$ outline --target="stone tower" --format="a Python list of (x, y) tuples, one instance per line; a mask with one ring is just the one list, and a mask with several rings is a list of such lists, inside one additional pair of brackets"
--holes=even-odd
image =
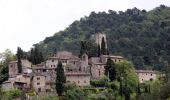
[(107, 45), (106, 34), (104, 33), (96, 33), (95, 36), (95, 41), (98, 46), (99, 44), (101, 49), (102, 38), (104, 38), (106, 47), (107, 49)]

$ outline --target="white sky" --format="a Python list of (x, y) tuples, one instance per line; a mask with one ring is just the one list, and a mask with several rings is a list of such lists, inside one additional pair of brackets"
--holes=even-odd
[(150, 10), (160, 5), (160, 4), (164, 4), (168, 6), (170, 6), (170, 0), (0, 0), (0, 52), (3, 52), (6, 48), (11, 49), (15, 54), (17, 47), (18, 46), (19, 46), (26, 51), (28, 51), (32, 45), (41, 41), (45, 39), (45, 37), (50, 36), (51, 36), (56, 32), (63, 30), (70, 25), (73, 21), (78, 20), (82, 17), (87, 16), (93, 11), (108, 11), (109, 9), (117, 11), (121, 11), (121, 10), (125, 11), (126, 9), (136, 7), (140, 9), (143, 9)]

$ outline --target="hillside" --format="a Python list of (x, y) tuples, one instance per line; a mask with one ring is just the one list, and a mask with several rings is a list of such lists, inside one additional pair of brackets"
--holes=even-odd
[(35, 44), (43, 53), (45, 57), (54, 53), (54, 51), (66, 50), (78, 55), (80, 47), (80, 41), (84, 40), (88, 40), (91, 36), (97, 32), (103, 32), (107, 34), (107, 41), (110, 54), (121, 55), (133, 61), (137, 69), (142, 69), (151, 68), (161, 70), (163, 70), (170, 61), (167, 59), (170, 59), (170, 8), (163, 5), (147, 12), (146, 10), (140, 10), (136, 8), (128, 9), (124, 12), (120, 11), (121, 12), (116, 12), (109, 9), (108, 13), (104, 12), (92, 12), (88, 17), (86, 16), (82, 18), (78, 21), (74, 21), (71, 25), (64, 30), (56, 33), (52, 37), (48, 37), (40, 43)]

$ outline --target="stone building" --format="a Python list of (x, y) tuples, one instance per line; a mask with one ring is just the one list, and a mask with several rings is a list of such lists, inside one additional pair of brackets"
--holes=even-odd
[(105, 44), (107, 49), (107, 45), (106, 34), (102, 33), (98, 33), (96, 34), (95, 35), (95, 40), (96, 44), (100, 46), (101, 49), (102, 38), (104, 38)]
[(155, 71), (149, 70), (136, 70), (137, 76), (138, 74), (139, 81), (140, 83), (144, 83), (146, 81), (152, 81), (156, 79), (156, 75), (157, 76)]
[(91, 57), (89, 60), (89, 64), (91, 68), (91, 71), (92, 79), (98, 79), (104, 76), (105, 69), (106, 63), (108, 58), (111, 58), (111, 61), (112, 59), (114, 63), (117, 63), (122, 61), (125, 59), (121, 56), (117, 56), (109, 55), (102, 55), (99, 57)]
[(17, 88), (25, 91), (30, 89), (31, 87), (31, 81), (32, 75), (30, 74), (18, 74), (12, 77), (9, 77), (8, 81), (3, 82), (2, 84), (2, 88), (5, 90), (9, 90), (15, 88)]
[[(18, 61), (11, 61), (8, 66), (9, 70), (9, 77), (10, 77), (14, 76), (18, 74), (18, 64), (17, 66)], [(27, 60), (21, 60), (22, 67), (22, 71), (24, 71), (21, 73), (31, 73), (32, 71), (31, 64), (32, 66), (31, 62), (30, 62)]]
[(46, 76), (42, 74), (36, 74), (38, 73), (34, 74), (32, 83), (33, 87), (34, 88), (36, 92), (45, 92), (46, 90)]

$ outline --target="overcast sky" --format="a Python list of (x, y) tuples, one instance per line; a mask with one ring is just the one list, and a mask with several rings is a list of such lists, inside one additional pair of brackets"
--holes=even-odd
[(0, 52), (3, 52), (6, 48), (11, 49), (15, 54), (17, 47), (18, 46), (19, 46), (26, 51), (28, 51), (32, 45), (41, 41), (45, 39), (45, 37), (50, 36), (51, 36), (56, 32), (63, 30), (70, 25), (73, 21), (78, 20), (82, 17), (84, 16), (88, 16), (92, 11), (108, 11), (109, 9), (117, 11), (124, 11), (129, 8), (138, 7), (136, 8), (150, 10), (160, 5), (160, 4), (164, 4), (168, 6), (170, 6), (170, 0), (0, 0)]

